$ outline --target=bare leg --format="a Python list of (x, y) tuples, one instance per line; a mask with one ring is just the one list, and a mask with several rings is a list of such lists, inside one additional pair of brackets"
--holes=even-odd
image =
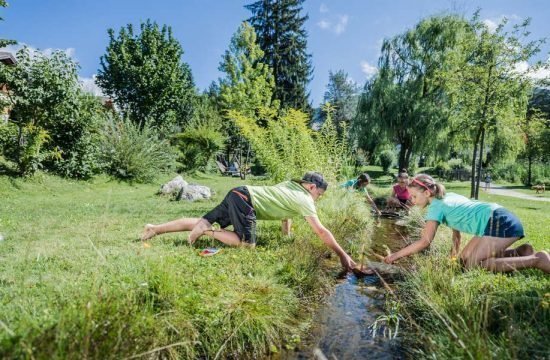
[(511, 238), (481, 237), (475, 236), (466, 246), (461, 253), (461, 257), (466, 267), (471, 268), (476, 266), (480, 266), (489, 270), (499, 272), (507, 272), (527, 268), (538, 268), (546, 272), (550, 272), (550, 256), (544, 252), (540, 252), (532, 255), (509, 257), (494, 257), (502, 253), (511, 245), (520, 238), (516, 237)]
[(202, 234), (206, 235), (211, 236), (216, 239), (227, 245), (234, 246), (240, 246), (255, 247), (255, 244), (250, 244), (243, 241), (242, 242), (238, 235), (235, 232), (222, 229), (218, 230), (207, 230)]
[(542, 250), (533, 255), (505, 258), (491, 258), (481, 261), (480, 265), (485, 268), (497, 272), (509, 272), (525, 268), (538, 268), (546, 273), (550, 273), (550, 255)]
[(524, 244), (519, 246), (514, 249), (513, 248), (507, 249), (500, 253), (495, 256), (497, 257), (513, 257), (524, 256), (533, 255), (535, 252), (533, 247), (529, 244)]
[(149, 224), (145, 225), (141, 238), (142, 241), (145, 241), (153, 237), (164, 233), (173, 232), (188, 231), (192, 230), (201, 219), (202, 218), (184, 218), (157, 225)]
[(203, 235), (205, 231), (213, 229), (212, 228), (212, 224), (202, 217), (195, 225), (192, 229), (190, 235), (189, 233), (188, 242), (192, 245), (199, 237)]

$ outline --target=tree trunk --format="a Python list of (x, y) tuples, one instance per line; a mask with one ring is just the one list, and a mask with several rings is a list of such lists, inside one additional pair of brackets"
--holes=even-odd
[(527, 184), (528, 186), (532, 186), (532, 156), (531, 151), (529, 151), (528, 160), (528, 173)]
[(476, 168), (477, 152), (477, 144), (478, 144), (481, 133), (481, 128), (477, 133), (474, 142), (474, 147), (471, 168), (471, 187), (470, 198), (474, 198), (475, 194), (475, 184), (476, 186), (475, 177)]
[(477, 177), (475, 193), (475, 199), (477, 200), (479, 197), (479, 192), (481, 176), (481, 171), (483, 160), (484, 137), (485, 133), (485, 129), (483, 128), (481, 132), (481, 139), (479, 153), (479, 162), (477, 168)]

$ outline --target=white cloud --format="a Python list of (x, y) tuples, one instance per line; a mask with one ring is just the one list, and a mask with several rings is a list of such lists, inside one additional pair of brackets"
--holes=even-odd
[(331, 27), (331, 23), (325, 20), (322, 20), (317, 23), (317, 25), (322, 29), (329, 29)]
[(96, 79), (96, 75), (94, 74), (91, 78), (79, 77), (79, 81), (81, 85), (82, 90), (85, 92), (89, 93), (96, 96), (104, 96), (101, 89), (98, 86), (95, 81)]
[(487, 27), (490, 33), (491, 31), (491, 33), (495, 32), (498, 26), (498, 24), (494, 21), (490, 19), (484, 19), (483, 22)]
[(524, 74), (533, 80), (550, 80), (550, 58), (545, 65), (536, 69), (531, 66), (525, 61), (520, 62), (516, 64), (515, 69), (514, 69), (517, 73)]
[(322, 13), (326, 13), (330, 11), (329, 10), (328, 8), (325, 4), (321, 4), (320, 7), (319, 11)]
[(378, 72), (378, 68), (375, 66), (370, 64), (366, 61), (361, 61), (361, 64), (360, 62), (362, 72), (366, 75), (367, 78), (369, 78), (373, 76)]
[(344, 14), (345, 15), (337, 15), (335, 21), (330, 21), (326, 19), (324, 19), (320, 20), (317, 24), (321, 29), (330, 31), (338, 35), (344, 32), (345, 32), (349, 20), (349, 16)]
[(29, 50), (31, 57), (38, 53), (40, 53), (47, 57), (50, 57), (54, 51), (61, 51), (65, 53), (68, 57), (75, 59), (75, 48), (58, 49), (52, 48), (47, 48), (42, 50), (24, 43), (19, 43), (15, 45), (9, 45), (6, 47), (0, 49), (0, 51), (6, 51), (11, 52), (15, 56), (17, 52), (26, 46)]
[(339, 16), (339, 22), (335, 25), (334, 30), (334, 31), (336, 34), (340, 34), (344, 32), (346, 28), (348, 21), (349, 17), (346, 15), (341, 15), (343, 16)]
[(519, 16), (515, 14), (510, 14), (512, 15), (502, 15), (498, 17), (491, 18), (487, 18), (482, 21), (487, 27), (489, 31), (489, 32), (494, 33), (499, 25), (500, 24), (502, 23), (504, 19), (507, 19), (509, 23), (510, 22), (517, 22), (523, 19)]

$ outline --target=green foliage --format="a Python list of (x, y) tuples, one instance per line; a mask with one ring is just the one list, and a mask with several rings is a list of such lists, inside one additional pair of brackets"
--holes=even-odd
[(388, 173), (391, 166), (394, 164), (395, 160), (395, 156), (393, 151), (389, 150), (385, 150), (380, 153), (378, 157), (379, 157), (380, 167), (381, 165), (384, 172), (384, 173)]
[(226, 138), (222, 130), (222, 121), (220, 115), (215, 111), (205, 98), (196, 108), (194, 117), (189, 123), (183, 133), (176, 135), (173, 141), (179, 149), (180, 153), (180, 157), (178, 161), (183, 170), (189, 171), (194, 170), (205, 170), (216, 154), (220, 152), (223, 148)]
[(327, 121), (319, 133), (314, 133), (308, 126), (308, 116), (299, 110), (290, 109), (277, 119), (267, 117), (266, 127), (259, 126), (254, 119), (249, 118), (235, 111), (230, 111), (229, 115), (235, 122), (246, 139), (250, 143), (258, 158), (273, 179), (277, 181), (294, 177), (301, 177), (306, 171), (313, 170), (320, 171), (329, 179), (336, 179), (340, 173), (341, 169), (351, 161), (348, 152), (347, 143), (339, 138), (332, 121)]
[[(88, 179), (102, 170), (103, 166), (100, 160), (101, 154), (100, 146), (101, 138), (101, 130), (107, 121), (109, 115), (108, 110), (104, 107), (99, 99), (93, 95), (81, 93), (79, 96), (79, 111), (69, 123), (67, 121), (57, 125), (54, 133), (57, 146), (61, 149), (66, 149), (61, 154), (61, 158), (54, 162), (52, 165), (56, 172), (64, 176), (81, 179)], [(72, 134), (75, 138), (70, 138)]]
[(348, 137), (348, 134), (344, 134), (339, 124), (345, 124), (348, 129), (349, 129), (352, 119), (356, 116), (358, 97), (358, 89), (354, 82), (349, 78), (347, 73), (343, 70), (340, 70), (335, 73), (329, 70), (329, 81), (324, 96), (324, 103), (330, 103), (335, 109), (332, 119), (338, 131), (339, 135)]
[(130, 24), (120, 29), (117, 37), (113, 29), (108, 29), (109, 43), (106, 54), (101, 57), (101, 68), (98, 73), (97, 82), (107, 96), (113, 98), (124, 114), (134, 122), (142, 127), (148, 122), (157, 127), (162, 134), (172, 134), (176, 128), (182, 128), (192, 115), (192, 109), (195, 93), (194, 84), (189, 66), (181, 61), (183, 51), (178, 41), (173, 37), (171, 28), (165, 25), (161, 28), (155, 23), (148, 20), (140, 25), (140, 34), (134, 34), (134, 27)]
[[(5, 154), (8, 159), (16, 163), (20, 174), (31, 174), (43, 165), (54, 168), (56, 163), (65, 159), (71, 152), (85, 131), (86, 123), (79, 120), (78, 114), (80, 102), (79, 96), (80, 92), (77, 74), (77, 64), (63, 52), (57, 50), (49, 56), (36, 52), (32, 53), (26, 46), (17, 53), (18, 63), (14, 66), (0, 66), (0, 83), (7, 84), (10, 90), (9, 102), (12, 109), (9, 121), (19, 127), (16, 137), (11, 144), (12, 149)], [(51, 160), (46, 164), (41, 163), (47, 159)]]
[[(248, 117), (252, 117), (256, 116), (259, 109), (272, 107), (272, 94), (275, 85), (271, 69), (262, 60), (264, 53), (257, 44), (255, 30), (247, 23), (243, 21), (236, 34), (233, 35), (229, 48), (225, 53), (223, 60), (220, 64), (219, 70), (225, 73), (226, 77), (220, 80), (220, 94), (221, 106), (223, 111), (235, 110)], [(277, 104), (273, 104), (275, 108), (277, 108)]]
[(448, 15), (427, 18), (419, 22), (414, 28), (383, 42), (379, 64), (379, 74), (366, 84), (359, 103), (358, 112), (353, 128), (359, 138), (359, 143), (368, 152), (372, 142), (376, 144), (385, 139), (393, 144), (400, 144), (398, 168), (409, 168), (409, 162), (413, 154), (428, 153), (432, 152), (439, 132), (447, 126), (448, 114), (448, 99), (445, 93), (446, 71), (452, 71), (450, 67), (453, 50), (466, 22), (458, 16)]
[(248, 20), (258, 35), (258, 42), (264, 53), (262, 63), (267, 64), (273, 71), (275, 83), (274, 98), (280, 101), (281, 108), (285, 109), (292, 108), (308, 111), (310, 106), (308, 100), (307, 85), (311, 79), (312, 72), (311, 55), (307, 53), (307, 34), (303, 26), (309, 17), (301, 15), (303, 0), (260, 0), (244, 6), (252, 12), (252, 17)]
[(103, 160), (106, 172), (118, 179), (140, 183), (151, 182), (162, 172), (170, 170), (174, 166), (175, 157), (167, 140), (159, 140), (157, 131), (147, 123), (141, 128), (128, 119), (119, 120), (115, 118), (111, 118), (106, 124), (103, 133), (101, 148)]

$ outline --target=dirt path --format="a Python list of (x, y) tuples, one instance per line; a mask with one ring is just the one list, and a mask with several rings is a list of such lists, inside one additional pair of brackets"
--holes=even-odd
[[(490, 194), (497, 195), (507, 196), (537, 201), (550, 201), (550, 198), (539, 197), (522, 193), (520, 192), (508, 189), (496, 184), (491, 184), (491, 188), (488, 193)], [(485, 188), (484, 183), (480, 184), (482, 190)]]

